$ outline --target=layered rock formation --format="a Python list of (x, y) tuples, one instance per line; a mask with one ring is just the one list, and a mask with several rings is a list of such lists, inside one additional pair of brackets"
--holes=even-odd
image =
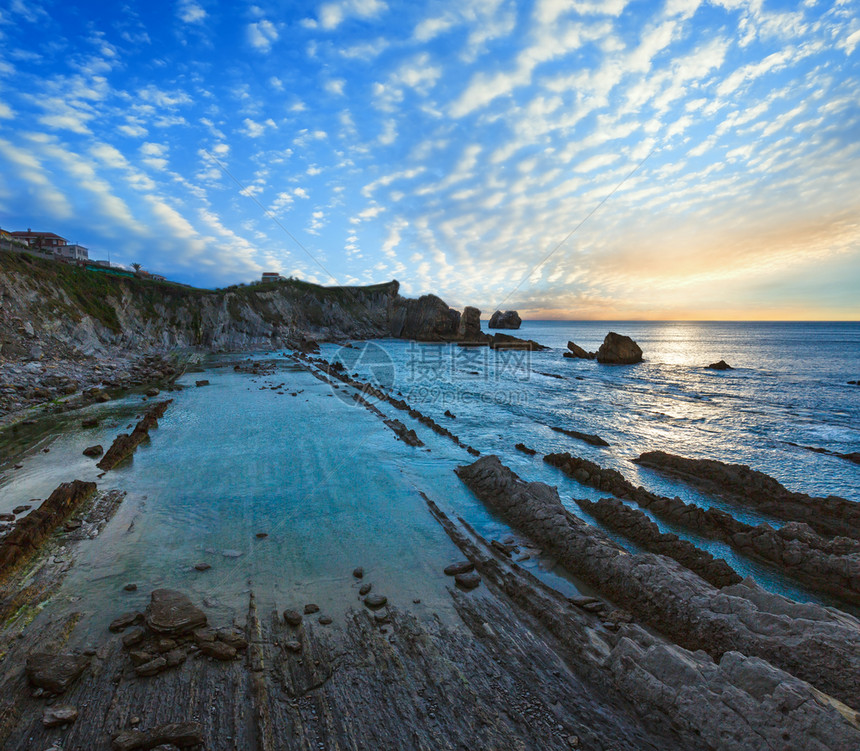
[(813, 589), (831, 594), (846, 602), (860, 605), (860, 543), (850, 537), (828, 538), (817, 534), (804, 522), (791, 522), (776, 530), (770, 524), (748, 525), (717, 508), (705, 508), (683, 502), (680, 498), (667, 498), (634, 486), (615, 470), (603, 469), (593, 462), (563, 453), (545, 455), (545, 461), (582, 483), (633, 501), (658, 517), (699, 535), (726, 543), (743, 554), (774, 566), (782, 572)]
[(563, 566), (634, 615), (637, 620), (652, 627), (688, 650), (703, 650), (717, 660), (733, 650), (749, 657), (758, 657), (856, 708), (860, 707), (860, 621), (845, 614), (811, 604), (798, 603), (760, 589), (751, 579), (719, 590), (669, 557), (647, 553), (631, 555), (600, 531), (569, 513), (562, 505), (556, 490), (540, 482), (525, 483), (494, 456), (486, 456), (473, 464), (456, 469), (458, 476), (489, 508), (532, 539)]
[(815, 497), (789, 491), (775, 479), (745, 465), (729, 464), (714, 460), (686, 458), (660, 451), (644, 453), (634, 461), (639, 464), (670, 474), (709, 490), (714, 491), (741, 505), (748, 506), (779, 519), (804, 522), (821, 534), (844, 536), (860, 541), (860, 504), (837, 496)]
[(503, 311), (497, 310), (492, 315), (489, 322), (488, 327), (494, 329), (519, 329), (522, 322), (520, 317), (517, 311), (513, 310)]
[(119, 434), (97, 465), (100, 469), (107, 471), (112, 469), (121, 461), (131, 455), (142, 442), (147, 439), (149, 430), (157, 426), (158, 422), (173, 399), (169, 399), (161, 402), (150, 408), (141, 420), (137, 424), (131, 434)]
[(82, 503), (96, 491), (96, 483), (75, 480), (68, 483), (61, 483), (39, 507), (17, 522), (16, 526), (0, 541), (0, 577), (4, 576), (17, 564), (36, 551), (41, 543)]
[(708, 552), (700, 549), (687, 540), (681, 539), (675, 534), (661, 532), (658, 526), (642, 512), (626, 505), (618, 499), (604, 498), (596, 502), (577, 498), (573, 500), (585, 511), (609, 528), (618, 532), (651, 552), (669, 556), (717, 587), (740, 583), (743, 578), (722, 559), (716, 559)]

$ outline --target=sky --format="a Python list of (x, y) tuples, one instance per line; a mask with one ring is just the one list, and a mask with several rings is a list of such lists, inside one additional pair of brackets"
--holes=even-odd
[(218, 287), (256, 279), (266, 270), (326, 284), (369, 284), (397, 278), (405, 295), (436, 293), (455, 307), (517, 309), (527, 319), (860, 319), (860, 0), (785, 2), (729, 0), (538, 0), (534, 3), (505, 0), (348, 0), (215, 3), (210, 0), (134, 3), (0, 0), (0, 228), (51, 231), (89, 248), (91, 257), (144, 268), (196, 286)]

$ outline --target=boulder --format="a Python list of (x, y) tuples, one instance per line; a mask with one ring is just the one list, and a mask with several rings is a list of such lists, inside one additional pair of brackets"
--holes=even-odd
[(89, 665), (90, 659), (82, 655), (41, 652), (28, 655), (26, 663), (26, 675), (31, 685), (58, 694), (64, 693)]
[(283, 615), (285, 622), (291, 626), (296, 627), (300, 625), (302, 621), (302, 614), (295, 610), (289, 609), (284, 611)]
[(102, 445), (96, 445), (85, 448), (82, 452), (84, 456), (91, 457), (98, 457), (102, 455), (104, 451)]
[(729, 370), (734, 369), (723, 360), (717, 361), (719, 362), (712, 363), (707, 366), (708, 369), (719, 370)]
[(630, 337), (609, 331), (596, 355), (597, 362), (603, 364), (634, 364), (642, 361), (642, 350)]
[(449, 576), (455, 576), (459, 574), (468, 573), (474, 569), (474, 564), (470, 561), (462, 561), (451, 564), (444, 569), (444, 573)]
[(382, 595), (371, 593), (365, 598), (364, 602), (367, 607), (373, 610), (378, 609), (386, 605), (387, 601), (386, 597)]
[(521, 319), (517, 311), (513, 310), (504, 311), (496, 310), (491, 317), (488, 326), (494, 329), (519, 329), (521, 325)]
[(194, 605), (187, 596), (177, 591), (168, 589), (157, 589), (152, 592), (151, 601), (146, 610), (145, 619), (148, 627), (157, 633), (171, 636), (189, 633), (206, 625), (207, 621), (205, 613)]
[(480, 575), (475, 571), (464, 573), (455, 574), (455, 583), (460, 587), (467, 590), (473, 589), (479, 586), (481, 581)]

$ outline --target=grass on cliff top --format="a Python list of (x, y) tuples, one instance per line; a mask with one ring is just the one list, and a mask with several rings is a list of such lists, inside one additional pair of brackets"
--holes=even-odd
[[(144, 316), (152, 318), (156, 317), (156, 304), (172, 309), (212, 296), (234, 295), (228, 301), (231, 316), (239, 317), (238, 299), (250, 302), (261, 293), (276, 291), (292, 293), (298, 296), (312, 294), (319, 302), (330, 301), (348, 309), (361, 297), (378, 293), (396, 294), (400, 285), (395, 281), (373, 285), (350, 287), (327, 287), (296, 279), (254, 285), (237, 285), (215, 290), (197, 288), (175, 283), (131, 276), (120, 276), (58, 261), (40, 258), (24, 252), (0, 251), (0, 272), (21, 274), (30, 277), (38, 283), (46, 305), (51, 304), (78, 321), (81, 313), (91, 316), (114, 332), (121, 330), (115, 306), (120, 304), (126, 294), (134, 298)], [(72, 304), (68, 305), (61, 295), (55, 293), (59, 288), (63, 291)]]
[[(206, 295), (217, 294), (210, 291), (154, 280), (112, 275), (101, 271), (91, 271), (79, 266), (37, 257), (24, 253), (2, 251), (0, 255), (0, 271), (28, 276), (37, 283), (47, 305), (53, 304), (77, 320), (82, 312), (96, 319), (112, 331), (119, 332), (120, 326), (115, 307), (120, 301), (125, 293), (129, 293), (141, 303), (143, 312), (154, 314), (154, 304), (176, 305)], [(71, 302), (70, 307), (56, 290), (62, 290)]]

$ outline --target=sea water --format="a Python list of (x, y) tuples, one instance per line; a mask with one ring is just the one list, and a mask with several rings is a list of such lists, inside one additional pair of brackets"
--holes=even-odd
[[(336, 618), (348, 607), (360, 607), (352, 568), (363, 566), (366, 580), (395, 603), (440, 618), (454, 617), (441, 568), (460, 554), (427, 510), (423, 492), (451, 516), (460, 516), (487, 537), (505, 537), (511, 531), (483, 507), (452, 471), (475, 458), (384, 402), (379, 408), (416, 430), (426, 446), (407, 447), (370, 412), (354, 403), (348, 388), (333, 389), (276, 352), (253, 356), (277, 362), (277, 372), (265, 377), (232, 371), (233, 358), (211, 358), (206, 373), (187, 376), (162, 420), (131, 460), (97, 480), (95, 462), (80, 453), (95, 442), (106, 446), (151, 404), (138, 393), (34, 426), (30, 448), (22, 455), (6, 457), (0, 481), (0, 512), (45, 497), (61, 482), (76, 478), (97, 481), (101, 489), (122, 489), (128, 496), (101, 536), (81, 544), (53, 607), (80, 610), (90, 629), (100, 629), (118, 612), (144, 606), (153, 587), (181, 588), (224, 620), (241, 612), (252, 589), (264, 608), (298, 607), (313, 601)], [(860, 387), (846, 383), (860, 378), (860, 325), (849, 323), (808, 324), (525, 322), (517, 334), (551, 347), (543, 352), (501, 352), (389, 340), (321, 347), (324, 358), (345, 362), (352, 372), (392, 390), (484, 454), (494, 453), (525, 479), (554, 484), (568, 509), (592, 522), (571, 499), (602, 496), (542, 462), (541, 454), (563, 450), (617, 469), (636, 484), (706, 506), (724, 502), (630, 462), (642, 452), (656, 449), (744, 464), (771, 474), (791, 490), (860, 500), (860, 465), (791, 444), (847, 453), (860, 450)], [(609, 366), (561, 357), (568, 339), (593, 352), (610, 329), (633, 337), (644, 350), (645, 362), (631, 366)], [(764, 586), (797, 599), (824, 601), (769, 567), (742, 557), (726, 546), (671, 529), (725, 559), (743, 575), (753, 575)], [(537, 550), (522, 564), (569, 595), (585, 588)], [(551, 430), (552, 425), (599, 435), (611, 445), (600, 449)], [(767, 520), (753, 511), (734, 507), (730, 511), (749, 524)], [(703, 366), (723, 358), (735, 369), (715, 372)], [(90, 415), (103, 418), (98, 428), (81, 429), (80, 420)], [(540, 452), (532, 459), (513, 448), (519, 441)], [(203, 376), (211, 385), (195, 389), (192, 383)], [(204, 573), (193, 569), (201, 561), (213, 567)], [(127, 594), (122, 586), (133, 582), (139, 590)], [(632, 551), (636, 546), (613, 534)]]

